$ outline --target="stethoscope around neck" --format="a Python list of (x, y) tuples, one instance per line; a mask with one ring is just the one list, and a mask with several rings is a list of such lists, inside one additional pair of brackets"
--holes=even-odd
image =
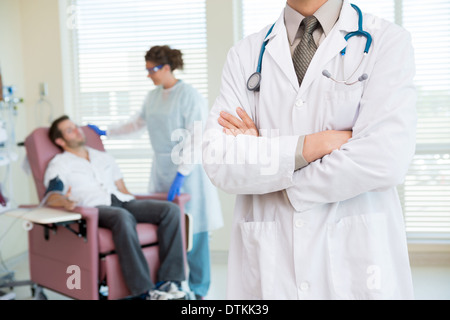
[[(349, 81), (354, 75), (361, 65), (367, 55), (372, 43), (372, 36), (367, 32), (363, 30), (363, 16), (361, 11), (357, 5), (351, 4), (352, 7), (357, 11), (358, 15), (358, 30), (349, 33), (343, 38), (348, 42), (349, 39), (354, 36), (362, 36), (366, 38), (366, 43), (363, 55), (360, 62), (355, 70), (347, 79), (343, 80), (338, 80), (334, 77), (331, 74), (328, 70), (323, 70), (322, 75), (337, 83), (341, 83), (347, 85), (352, 85), (358, 82), (365, 81), (368, 77), (367, 73), (362, 74), (356, 81), (350, 82)], [(247, 89), (251, 91), (259, 91), (260, 87), (261, 77), (262, 61), (266, 46), (269, 40), (267, 38), (263, 43), (261, 48), (256, 72), (253, 73), (249, 78), (247, 82)], [(346, 52), (346, 47), (340, 51), (341, 57), (344, 57)], [(275, 24), (273, 24), (266, 35), (265, 39), (269, 36)]]
[[(253, 91), (259, 91), (260, 87), (261, 77), (262, 61), (266, 46), (269, 40), (268, 39), (263, 42), (263, 43), (260, 51), (257, 68), (256, 72), (253, 73), (249, 78), (247, 82), (247, 86), (248, 90)], [(270, 28), (266, 35), (264, 39), (265, 39), (269, 36), (275, 24), (275, 22)]]

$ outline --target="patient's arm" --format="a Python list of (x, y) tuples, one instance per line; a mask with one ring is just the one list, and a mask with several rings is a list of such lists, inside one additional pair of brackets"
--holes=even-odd
[(132, 195), (131, 192), (129, 192), (125, 185), (124, 180), (122, 179), (120, 179), (115, 181), (115, 185), (116, 185), (119, 191), (125, 194), (129, 194)]
[(52, 193), (49, 195), (45, 204), (52, 207), (63, 207), (67, 210), (72, 211), (76, 206), (76, 202), (69, 199), (71, 195), (71, 188), (70, 186), (66, 194), (56, 193)]

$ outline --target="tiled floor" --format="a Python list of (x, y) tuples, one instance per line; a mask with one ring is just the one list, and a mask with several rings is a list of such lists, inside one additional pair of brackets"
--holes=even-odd
[[(450, 300), (450, 267), (427, 266), (413, 267), (412, 270), (416, 299), (423, 300)], [(210, 291), (206, 299), (209, 300), (221, 300), (225, 299), (226, 278), (227, 272), (226, 261), (221, 254), (218, 258), (213, 255), (212, 270), (212, 281)], [(29, 277), (28, 272), (28, 262), (26, 255), (16, 260), (14, 266), (7, 266), (14, 271), (16, 280), (25, 280)], [(24, 286), (13, 289), (17, 300), (24, 300), (31, 299), (31, 291), (29, 286)], [(69, 299), (64, 296), (46, 289), (45, 293), (48, 299), (55, 300)]]

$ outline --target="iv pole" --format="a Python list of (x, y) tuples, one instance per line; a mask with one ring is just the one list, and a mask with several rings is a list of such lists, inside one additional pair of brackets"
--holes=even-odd
[[(8, 197), (4, 196), (4, 191), (2, 188), (5, 183), (0, 183), (0, 215), (3, 211), (11, 209), (14, 201), (12, 196), (13, 190), (13, 185), (11, 169), (11, 162), (17, 160), (18, 156), (14, 150), (15, 146), (15, 139), (14, 120), (13, 116), (17, 115), (17, 104), (23, 102), (23, 99), (15, 97), (14, 93), (15, 89), (13, 86), (5, 86), (4, 87), (0, 68), (0, 167), (5, 167), (5, 177), (2, 182), (8, 181)], [(27, 280), (21, 281), (14, 281), (14, 271), (9, 271), (4, 275), (0, 275), (0, 288), (28, 285), (34, 285), (31, 281)], [(15, 293), (13, 292), (5, 293), (0, 290), (0, 300), (10, 300), (15, 298)], [(0, 262), (4, 265), (1, 258)]]

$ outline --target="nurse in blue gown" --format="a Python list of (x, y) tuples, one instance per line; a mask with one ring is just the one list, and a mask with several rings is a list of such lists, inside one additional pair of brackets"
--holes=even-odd
[(206, 99), (195, 89), (187, 83), (175, 77), (174, 70), (183, 68), (182, 51), (165, 46), (154, 46), (145, 54), (145, 60), (148, 77), (152, 80), (156, 87), (147, 94), (140, 112), (125, 123), (108, 127), (107, 130), (101, 130), (93, 124), (89, 126), (99, 134), (104, 134), (111, 138), (136, 132), (147, 126), (151, 145), (154, 152), (149, 185), (149, 192), (161, 192), (168, 193), (168, 200), (172, 200), (178, 193), (187, 193), (191, 195), (191, 200), (186, 204), (185, 211), (193, 216), (193, 245), (187, 256), (189, 268), (189, 287), (198, 300), (206, 296), (210, 285), (210, 277), (209, 232), (223, 226), (223, 221), (219, 199), (217, 191), (206, 175), (199, 160), (199, 154), (201, 160), (201, 133), (208, 115), (208, 109)]

